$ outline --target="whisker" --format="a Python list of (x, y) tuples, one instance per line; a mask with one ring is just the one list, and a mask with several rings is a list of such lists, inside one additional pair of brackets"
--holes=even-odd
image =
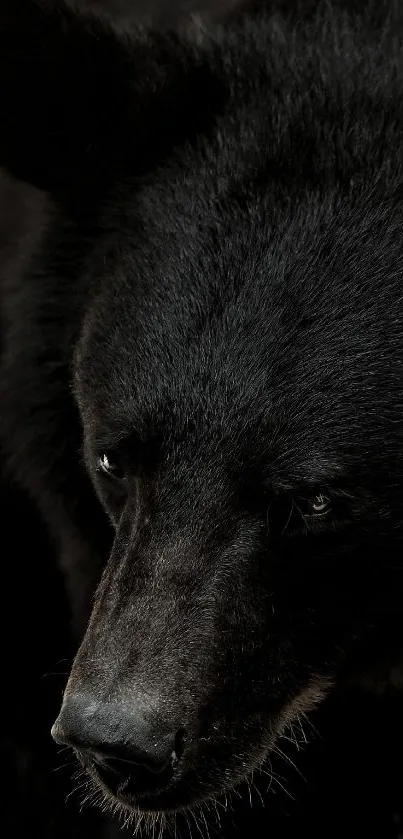
[(306, 779), (300, 770), (288, 755), (284, 752), (276, 745), (273, 750), (275, 754), (276, 754), (295, 770), (300, 777), (305, 781)]

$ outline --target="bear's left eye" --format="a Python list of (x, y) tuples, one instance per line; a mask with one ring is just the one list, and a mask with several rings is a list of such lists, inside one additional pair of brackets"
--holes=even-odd
[(98, 459), (97, 468), (107, 474), (108, 476), (117, 480), (122, 480), (125, 478), (125, 474), (116, 456), (111, 455), (104, 452)]

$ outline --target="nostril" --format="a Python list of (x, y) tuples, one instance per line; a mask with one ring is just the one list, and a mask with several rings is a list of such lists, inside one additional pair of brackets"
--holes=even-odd
[(185, 729), (180, 729), (177, 733), (175, 737), (174, 746), (171, 756), (171, 761), (172, 769), (176, 769), (183, 755), (185, 748), (186, 737), (186, 733)]

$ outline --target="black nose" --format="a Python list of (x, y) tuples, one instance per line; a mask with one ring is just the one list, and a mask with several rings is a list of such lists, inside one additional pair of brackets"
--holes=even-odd
[(180, 731), (164, 731), (147, 721), (143, 711), (123, 704), (99, 702), (84, 694), (68, 695), (52, 730), (52, 736), (57, 743), (70, 746), (77, 750), (86, 764), (95, 769), (101, 779), (115, 794), (123, 796), (147, 795), (164, 788), (171, 779), (181, 756), (183, 735)]

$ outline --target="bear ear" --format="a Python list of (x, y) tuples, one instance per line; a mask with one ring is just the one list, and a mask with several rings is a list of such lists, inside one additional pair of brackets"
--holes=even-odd
[[(195, 94), (202, 103), (207, 84), (210, 99), (216, 95), (214, 81), (202, 78), (203, 70), (182, 71), (187, 52), (177, 35), (179, 29), (188, 27), (196, 14), (224, 17), (234, 9), (234, 0), (203, 1), (201, 6), (192, 0), (72, 0), (0, 0), (0, 165), (19, 178), (61, 196), (73, 190), (82, 191), (88, 181), (94, 185), (105, 184), (119, 169), (136, 160), (138, 165), (150, 163), (153, 153), (162, 153), (161, 144), (170, 141), (186, 113), (196, 109)], [(177, 31), (173, 38), (165, 29)]]

